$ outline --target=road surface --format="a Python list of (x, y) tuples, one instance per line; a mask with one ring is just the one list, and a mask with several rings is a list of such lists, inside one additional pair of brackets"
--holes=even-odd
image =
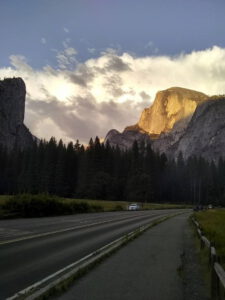
[(64, 294), (56, 298), (62, 300), (117, 300), (121, 299), (126, 300), (207, 300), (206, 289), (196, 252), (191, 230), (188, 221), (189, 214), (184, 214), (165, 221), (150, 229), (138, 238), (131, 242), (79, 280), (75, 281), (73, 286)]
[(179, 210), (160, 210), (155, 211), (121, 212), (110, 213), (88, 214), (60, 217), (32, 219), (4, 220), (0, 221), (0, 268), (1, 272), (0, 289), (0, 299), (4, 299), (13, 295), (19, 291), (59, 270), (112, 241), (142, 225), (149, 223), (152, 219), (175, 213)]

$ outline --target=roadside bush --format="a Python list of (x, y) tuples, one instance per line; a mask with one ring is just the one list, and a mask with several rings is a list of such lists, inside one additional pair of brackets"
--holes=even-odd
[(73, 202), (64, 200), (64, 201), (57, 197), (47, 195), (43, 194), (37, 195), (24, 194), (20, 194), (12, 197), (11, 199), (6, 200), (4, 204), (2, 204), (2, 208), (7, 214), (11, 214), (12, 216), (21, 217), (40, 217), (49, 216), (64, 215), (80, 213), (99, 212), (103, 211), (103, 207), (99, 205), (91, 205), (85, 202)]
[(23, 217), (35, 217), (50, 216), (57, 215), (61, 213), (65, 214), (68, 210), (66, 206), (56, 198), (46, 195), (33, 195), (23, 194), (21, 195), (17, 195), (13, 197), (13, 198), (6, 201), (3, 205), (3, 209), (13, 214)]
[(104, 210), (103, 206), (94, 204), (95, 205), (90, 205), (91, 207), (91, 211), (94, 212), (103, 212)]
[(122, 206), (120, 205), (116, 205), (113, 210), (116, 211), (120, 211), (124, 210)]

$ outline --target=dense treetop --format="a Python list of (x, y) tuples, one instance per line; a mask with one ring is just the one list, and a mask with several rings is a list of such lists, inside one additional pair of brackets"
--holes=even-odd
[(8, 153), (4, 148), (0, 148), (0, 194), (33, 193), (46, 193), (66, 197), (133, 201), (148, 202), (165, 202), (203, 204), (210, 203), (224, 205), (225, 160), (220, 159), (217, 165), (208, 162), (201, 158), (193, 157), (184, 162), (181, 153), (176, 161), (169, 161), (166, 156), (154, 152), (149, 144), (135, 142), (130, 150), (123, 151), (118, 148), (111, 148), (108, 143), (101, 144), (97, 136), (94, 140), (90, 139), (89, 144), (86, 148), (78, 142), (65, 145), (61, 139), (58, 143), (53, 137), (49, 142), (43, 141), (33, 143), (32, 147), (22, 151), (15, 149)]

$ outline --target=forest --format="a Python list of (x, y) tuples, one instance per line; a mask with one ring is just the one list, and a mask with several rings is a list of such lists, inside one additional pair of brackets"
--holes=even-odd
[(22, 151), (17, 149), (10, 152), (0, 147), (0, 193), (8, 195), (26, 193), (37, 194), (41, 193), (71, 198), (113, 200), (138, 202), (199, 204), (203, 205), (208, 204), (225, 206), (225, 162), (222, 158), (216, 163), (207, 161), (200, 157), (191, 157), (185, 162), (181, 153), (176, 161), (167, 159), (165, 154), (154, 153), (150, 144), (139, 144), (135, 141), (131, 149), (124, 151), (117, 148), (110, 147), (109, 143), (103, 144), (97, 136), (94, 140), (90, 139), (88, 146), (84, 147), (79, 141), (65, 145), (61, 139), (58, 143), (54, 137), (47, 141), (34, 142), (32, 146)]

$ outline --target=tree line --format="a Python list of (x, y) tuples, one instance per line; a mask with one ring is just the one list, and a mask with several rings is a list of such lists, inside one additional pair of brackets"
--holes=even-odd
[(78, 142), (65, 145), (61, 139), (58, 143), (54, 137), (47, 141), (34, 142), (32, 146), (22, 151), (17, 149), (10, 152), (0, 146), (0, 194), (8, 194), (29, 193), (34, 194), (43, 193), (65, 197), (112, 200), (122, 200), (134, 202), (179, 203), (225, 205), (225, 161), (221, 158), (217, 164), (207, 161), (200, 157), (192, 157), (184, 161), (181, 153), (177, 160), (168, 160), (165, 154), (160, 154), (153, 151), (150, 144), (134, 142), (132, 148), (125, 151), (117, 147), (110, 147), (109, 143), (102, 144), (97, 136), (94, 140), (91, 138), (86, 148)]

